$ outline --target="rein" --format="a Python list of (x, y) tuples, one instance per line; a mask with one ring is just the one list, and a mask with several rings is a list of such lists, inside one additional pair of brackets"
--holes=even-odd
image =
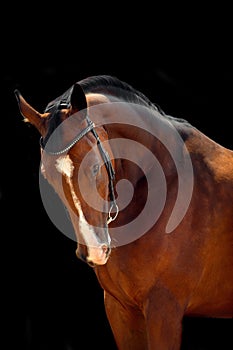
[[(86, 114), (86, 119), (88, 124), (86, 128), (85, 128), (66, 146), (62, 149), (58, 151), (52, 152), (54, 151), (45, 150), (45, 146), (42, 136), (40, 139), (40, 146), (47, 154), (54, 155), (59, 155), (63, 154), (67, 152), (89, 132), (92, 132), (97, 142), (97, 146), (99, 150), (101, 156), (103, 160), (108, 174), (109, 180), (109, 192), (110, 202), (111, 202), (106, 223), (109, 224), (117, 218), (119, 211), (118, 205), (116, 204), (116, 200), (114, 191), (114, 187), (115, 173), (109, 156), (106, 150), (104, 149), (100, 139), (95, 129), (94, 130), (95, 125), (89, 118), (88, 114)], [(56, 107), (56, 111), (58, 109), (69, 108), (69, 104), (65, 103), (62, 100), (59, 104), (50, 107), (45, 110), (45, 112)], [(115, 207), (115, 215), (110, 215)]]

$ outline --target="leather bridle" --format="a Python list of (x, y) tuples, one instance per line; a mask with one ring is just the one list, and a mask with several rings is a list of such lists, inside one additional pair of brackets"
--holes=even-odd
[[(119, 212), (118, 204), (117, 206), (116, 201), (114, 190), (115, 173), (109, 156), (106, 150), (104, 149), (100, 139), (95, 129), (95, 125), (90, 119), (87, 112), (85, 118), (87, 122), (87, 127), (81, 130), (81, 132), (68, 144), (60, 150), (56, 151), (52, 151), (48, 150), (45, 146), (44, 141), (42, 137), (40, 139), (40, 147), (48, 154), (56, 156), (66, 153), (89, 132), (92, 132), (97, 142), (98, 149), (103, 160), (108, 174), (109, 180), (109, 190), (110, 206), (108, 214), (107, 223), (108, 224), (116, 219)], [(63, 101), (50, 106), (43, 111), (46, 112), (53, 110), (52, 112), (57, 111), (63, 109), (68, 109), (70, 106), (70, 104)], [(115, 208), (115, 212), (113, 216), (111, 214)]]

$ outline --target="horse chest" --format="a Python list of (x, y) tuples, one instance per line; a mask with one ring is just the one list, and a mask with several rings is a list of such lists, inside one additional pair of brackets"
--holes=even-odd
[(107, 292), (123, 303), (127, 305), (138, 306), (142, 304), (148, 291), (149, 287), (148, 281), (146, 281), (143, 277), (138, 278), (134, 272), (129, 269), (121, 270), (119, 267), (119, 271), (114, 263), (112, 267), (110, 260), (106, 266), (96, 267), (95, 272), (98, 280), (102, 288)]

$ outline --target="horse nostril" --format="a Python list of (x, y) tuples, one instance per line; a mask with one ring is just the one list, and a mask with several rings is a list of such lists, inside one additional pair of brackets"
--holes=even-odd
[(101, 246), (102, 251), (104, 252), (106, 256), (108, 256), (110, 252), (110, 247), (104, 244)]

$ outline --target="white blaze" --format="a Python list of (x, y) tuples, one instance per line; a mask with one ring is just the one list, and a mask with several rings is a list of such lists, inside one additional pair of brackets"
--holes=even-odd
[(105, 251), (101, 247), (104, 245), (99, 242), (92, 226), (88, 224), (82, 210), (80, 202), (74, 190), (72, 179), (74, 167), (73, 163), (68, 154), (67, 156), (62, 156), (58, 158), (55, 164), (57, 171), (64, 175), (69, 186), (73, 201), (76, 208), (78, 212), (79, 218), (79, 229), (81, 233), (88, 248), (88, 260), (101, 264), (106, 263)]
[(65, 155), (67, 156), (62, 156), (57, 159), (55, 164), (57, 171), (64, 175), (68, 178), (71, 178), (73, 174), (74, 166), (71, 159), (70, 159), (69, 155)]

